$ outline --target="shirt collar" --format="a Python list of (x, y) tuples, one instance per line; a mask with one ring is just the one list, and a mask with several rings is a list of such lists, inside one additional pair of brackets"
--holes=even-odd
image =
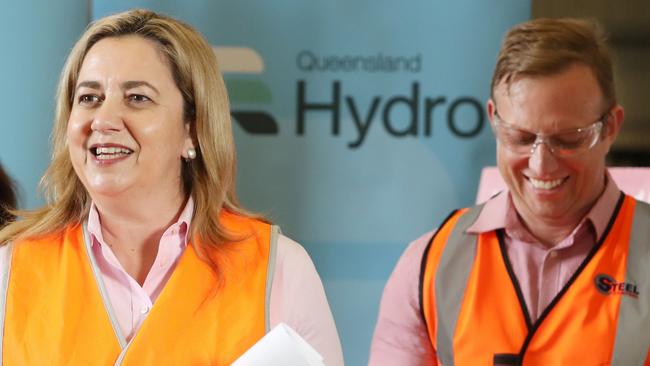
[[(486, 202), (478, 218), (467, 230), (467, 232), (476, 234), (501, 229), (511, 229), (518, 230), (524, 227), (522, 224), (516, 225), (518, 218), (509, 191), (504, 190)], [(604, 233), (609, 223), (616, 206), (621, 193), (618, 187), (607, 170), (606, 177), (605, 189), (579, 225), (580, 226), (587, 222), (591, 223), (595, 232), (595, 236), (596, 240), (600, 239)], [(516, 228), (512, 226), (521, 226)]]
[(597, 239), (600, 239), (605, 232), (612, 218), (612, 214), (616, 208), (621, 192), (615, 181), (612, 178), (608, 171), (606, 177), (606, 185), (603, 193), (596, 202), (589, 212), (586, 217), (593, 224), (596, 234)]
[(97, 241), (100, 245), (100, 243), (104, 243), (99, 216), (96, 206), (92, 201), (87, 221), (87, 229), (89, 233), (94, 239), (91, 244), (93, 247)]
[[(173, 228), (177, 228), (184, 233), (183, 236), (181, 245), (183, 246), (187, 245), (188, 232), (191, 222), (193, 216), (194, 208), (193, 198), (190, 195), (177, 221), (168, 227), (165, 232), (167, 232)], [(104, 243), (101, 226), (101, 222), (96, 205), (92, 201), (87, 221), (87, 229), (89, 233), (95, 240), (92, 240), (91, 245), (100, 244)]]
[(510, 194), (508, 190), (505, 190), (500, 192), (485, 202), (481, 211), (477, 219), (467, 230), (467, 232), (476, 234), (506, 228), (506, 219), (510, 203)]

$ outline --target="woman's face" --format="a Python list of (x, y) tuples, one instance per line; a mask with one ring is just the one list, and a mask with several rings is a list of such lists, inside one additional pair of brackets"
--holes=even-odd
[(162, 197), (174, 197), (182, 191), (181, 166), (183, 157), (187, 157), (187, 150), (193, 146), (189, 131), (189, 124), (183, 120), (183, 98), (173, 79), (167, 60), (154, 42), (138, 36), (104, 38), (91, 47), (84, 60), (78, 78), (67, 128), (67, 136), (72, 163), (76, 173), (94, 200), (115, 197), (136, 197), (140, 199), (154, 199)]

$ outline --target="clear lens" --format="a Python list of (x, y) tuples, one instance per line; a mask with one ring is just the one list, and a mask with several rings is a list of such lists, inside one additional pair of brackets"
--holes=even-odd
[(536, 134), (515, 128), (501, 121), (497, 116), (494, 125), (494, 131), (498, 141), (502, 144), (509, 150), (517, 154), (530, 155), (539, 144), (545, 143), (550, 150), (555, 154), (559, 156), (566, 156), (577, 155), (590, 149), (597, 143), (603, 123), (598, 121), (587, 127), (569, 131), (561, 132), (547, 136)]
[(496, 123), (495, 126), (496, 127), (495, 131), (497, 138), (505, 147), (514, 152), (520, 154), (524, 154), (530, 152), (531, 149), (536, 140), (537, 136), (532, 133), (507, 126), (502, 123)]
[(573, 131), (560, 133), (549, 136), (546, 139), (547, 144), (553, 152), (559, 155), (566, 156), (579, 154), (588, 150), (595, 145), (598, 140), (600, 131), (602, 127), (602, 122), (599, 121), (585, 128), (583, 128)]

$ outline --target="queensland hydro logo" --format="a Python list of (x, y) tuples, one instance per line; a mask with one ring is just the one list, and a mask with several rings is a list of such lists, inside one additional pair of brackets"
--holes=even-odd
[[(295, 67), (306, 76), (295, 81), (295, 127), (283, 126), (283, 133), (292, 133), (299, 137), (309, 134), (310, 124), (330, 124), (326, 129), (334, 137), (340, 137), (345, 130), (346, 146), (352, 150), (362, 146), (371, 131), (380, 131), (396, 139), (431, 137), (445, 128), (453, 138), (470, 139), (478, 136), (486, 123), (485, 113), (481, 100), (472, 96), (462, 95), (454, 98), (443, 95), (427, 96), (420, 82), (424, 62), (422, 54), (406, 55), (388, 55), (383, 53), (364, 55), (323, 55), (305, 49), (297, 53)], [(254, 49), (243, 47), (214, 47), (215, 52), (224, 73), (230, 98), (234, 106), (232, 116), (245, 132), (256, 135), (277, 135), (281, 132), (278, 123), (268, 111), (272, 101), (271, 88), (258, 78), (265, 70), (264, 60)], [(391, 89), (376, 95), (360, 95), (347, 91), (346, 84), (359, 77), (346, 77), (352, 74), (368, 74), (370, 81), (381, 80), (381, 75), (398, 74), (401, 79), (407, 78), (410, 85), (396, 93)], [(349, 89), (357, 89), (358, 83)]]
[[(242, 47), (214, 47), (213, 49), (217, 57), (222, 72), (232, 77), (226, 78), (226, 85), (231, 102), (236, 105), (249, 104), (262, 106), (270, 104), (272, 100), (272, 94), (270, 88), (264, 83), (253, 77), (260, 74), (264, 71), (264, 61), (254, 49)], [(231, 112), (234, 119), (247, 133), (258, 135), (276, 135), (279, 131), (278, 125), (274, 118), (268, 112), (256, 109), (248, 110), (235, 109)]]

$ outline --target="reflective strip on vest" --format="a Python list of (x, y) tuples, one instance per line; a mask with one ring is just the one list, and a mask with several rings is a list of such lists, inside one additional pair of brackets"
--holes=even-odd
[(476, 254), (476, 235), (465, 235), (465, 230), (477, 219), (482, 209), (483, 205), (471, 208), (467, 213), (460, 216), (450, 235), (449, 240), (441, 256), (435, 280), (437, 314), (436, 321), (438, 325), (437, 338), (438, 356), (443, 365), (453, 366), (454, 362), (452, 341), (467, 282)]
[(0, 248), (0, 256), (4, 260), (0, 261), (0, 262), (5, 264), (5, 268), (0, 269), (0, 339), (0, 366), (2, 366), (3, 362), (2, 360), (3, 348), (2, 336), (4, 333), (4, 325), (5, 321), (4, 317), (6, 306), (7, 293), (10, 269), (11, 267), (11, 258), (12, 248), (13, 244), (10, 242), (1, 247)]
[[(436, 352), (441, 365), (516, 365), (589, 364), (642, 365), (649, 353), (650, 333), (650, 207), (623, 195), (609, 225), (603, 236), (573, 276), (535, 323), (531, 325), (517, 281), (509, 266), (506, 250), (495, 231), (478, 235), (465, 233), (481, 213), (482, 205), (452, 215), (433, 237), (423, 256), (421, 304), (431, 343)], [(613, 280), (605, 283), (606, 290), (599, 291), (599, 281), (604, 276)], [(649, 359), (644, 365), (650, 365)]]
[(275, 271), (276, 260), (277, 252), (277, 243), (279, 236), (281, 233), (279, 226), (273, 225), (271, 227), (270, 241), (269, 256), (267, 268), (267, 275), (266, 284), (265, 307), (264, 311), (265, 317), (265, 333), (267, 333), (271, 330), (270, 319), (270, 305), (271, 299), (272, 287)]
[(650, 205), (643, 202), (637, 202), (633, 221), (625, 279), (625, 282), (636, 284), (641, 295), (638, 299), (625, 296), (621, 299), (612, 365), (627, 365), (640, 364), (637, 355), (646, 354), (646, 359), (644, 365), (649, 365), (648, 352), (650, 352), (650, 311), (650, 301), (642, 301), (641, 296), (650, 294)]

